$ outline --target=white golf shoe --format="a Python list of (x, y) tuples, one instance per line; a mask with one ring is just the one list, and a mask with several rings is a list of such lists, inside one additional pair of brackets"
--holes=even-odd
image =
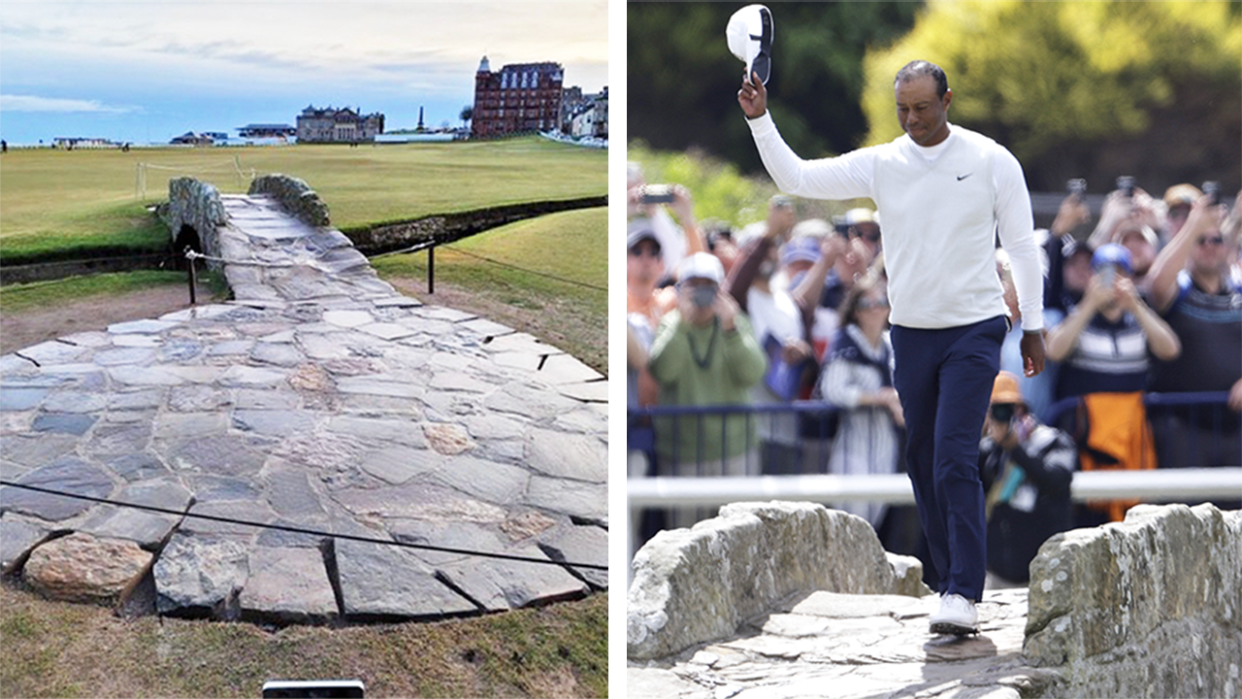
[(971, 601), (957, 594), (942, 595), (940, 606), (937, 612), (930, 616), (930, 629), (932, 633), (962, 635), (978, 633), (978, 616), (975, 604)]

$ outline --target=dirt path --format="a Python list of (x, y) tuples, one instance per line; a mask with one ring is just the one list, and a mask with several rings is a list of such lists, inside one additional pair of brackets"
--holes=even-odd
[[(169, 284), (117, 295), (100, 295), (60, 304), (55, 307), (8, 312), (0, 308), (0, 354), (7, 354), (38, 343), (79, 332), (105, 329), (110, 324), (134, 320), (153, 318), (189, 307), (187, 286), (177, 284)], [(211, 292), (201, 287), (198, 296), (200, 303), (209, 302)]]

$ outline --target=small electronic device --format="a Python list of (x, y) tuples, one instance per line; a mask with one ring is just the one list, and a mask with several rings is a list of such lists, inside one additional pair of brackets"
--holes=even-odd
[(1116, 181), (1116, 188), (1122, 192), (1124, 196), (1129, 197), (1133, 196), (1135, 188), (1135, 178), (1132, 176), (1119, 176)]
[(671, 203), (674, 199), (674, 193), (671, 185), (645, 185), (639, 198), (642, 204), (648, 204)]
[(1068, 192), (1072, 195), (1077, 195), (1080, 199), (1087, 193), (1087, 183), (1085, 179), (1081, 178), (1075, 178), (1067, 181), (1066, 187)]
[(1203, 183), (1202, 188), (1203, 193), (1209, 197), (1210, 204), (1214, 206), (1220, 204), (1220, 198), (1219, 183), (1215, 181), (1207, 181)]
[(362, 699), (365, 695), (365, 686), (361, 680), (274, 680), (263, 683), (262, 694), (263, 699), (280, 698), (337, 698)]

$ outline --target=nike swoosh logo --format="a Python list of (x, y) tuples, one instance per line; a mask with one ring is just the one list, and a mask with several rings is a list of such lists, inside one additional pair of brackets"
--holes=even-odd
[(974, 173), (967, 173), (969, 174), (958, 176), (957, 177), (957, 181), (961, 181), (968, 177), (972, 175)]

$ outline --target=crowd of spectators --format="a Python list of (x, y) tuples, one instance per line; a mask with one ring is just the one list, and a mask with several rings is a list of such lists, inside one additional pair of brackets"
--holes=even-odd
[[(764, 219), (734, 232), (720, 225), (704, 232), (694, 218), (691, 193), (681, 186), (648, 188), (637, 165), (629, 166), (628, 300), (630, 406), (757, 406), (746, 412), (662, 416), (631, 423), (631, 476), (788, 473), (891, 474), (902, 469), (903, 419), (893, 382), (881, 221), (871, 209), (855, 208), (829, 221), (797, 218), (793, 200), (774, 196)], [(1179, 184), (1158, 199), (1129, 186), (1107, 195), (1096, 223), (1082, 193), (1068, 195), (1049, 230), (1040, 232), (1046, 259), (1044, 318), (1048, 358), (1047, 370), (1034, 378), (1022, 375), (1020, 318), (1003, 248), (997, 250), (997, 272), (1014, 320), (1001, 362), (1017, 414), (1003, 435), (998, 420), (989, 416), (981, 444), (981, 472), (1001, 519), (993, 524), (1000, 542), (1054, 492), (1059, 507), (1069, 508), (1068, 482), (1073, 470), (1235, 466), (1242, 462), (1242, 245), (1237, 202), (1231, 209), (1190, 184)], [(1072, 520), (1057, 514), (1057, 528), (1117, 520), (1131, 501), (1080, 506)], [(1145, 398), (1150, 392), (1226, 395), (1225, 401), (1197, 400), (1189, 408), (1147, 408)], [(883, 532), (893, 524), (889, 507), (840, 502)], [(831, 403), (832, 411), (775, 410), (771, 407), (807, 399)], [(684, 526), (705, 512), (674, 513), (662, 526)], [(998, 563), (1010, 575), (1023, 568), (1035, 549), (1025, 546), (1019, 562)], [(1056, 468), (1032, 466), (1037, 456)]]

